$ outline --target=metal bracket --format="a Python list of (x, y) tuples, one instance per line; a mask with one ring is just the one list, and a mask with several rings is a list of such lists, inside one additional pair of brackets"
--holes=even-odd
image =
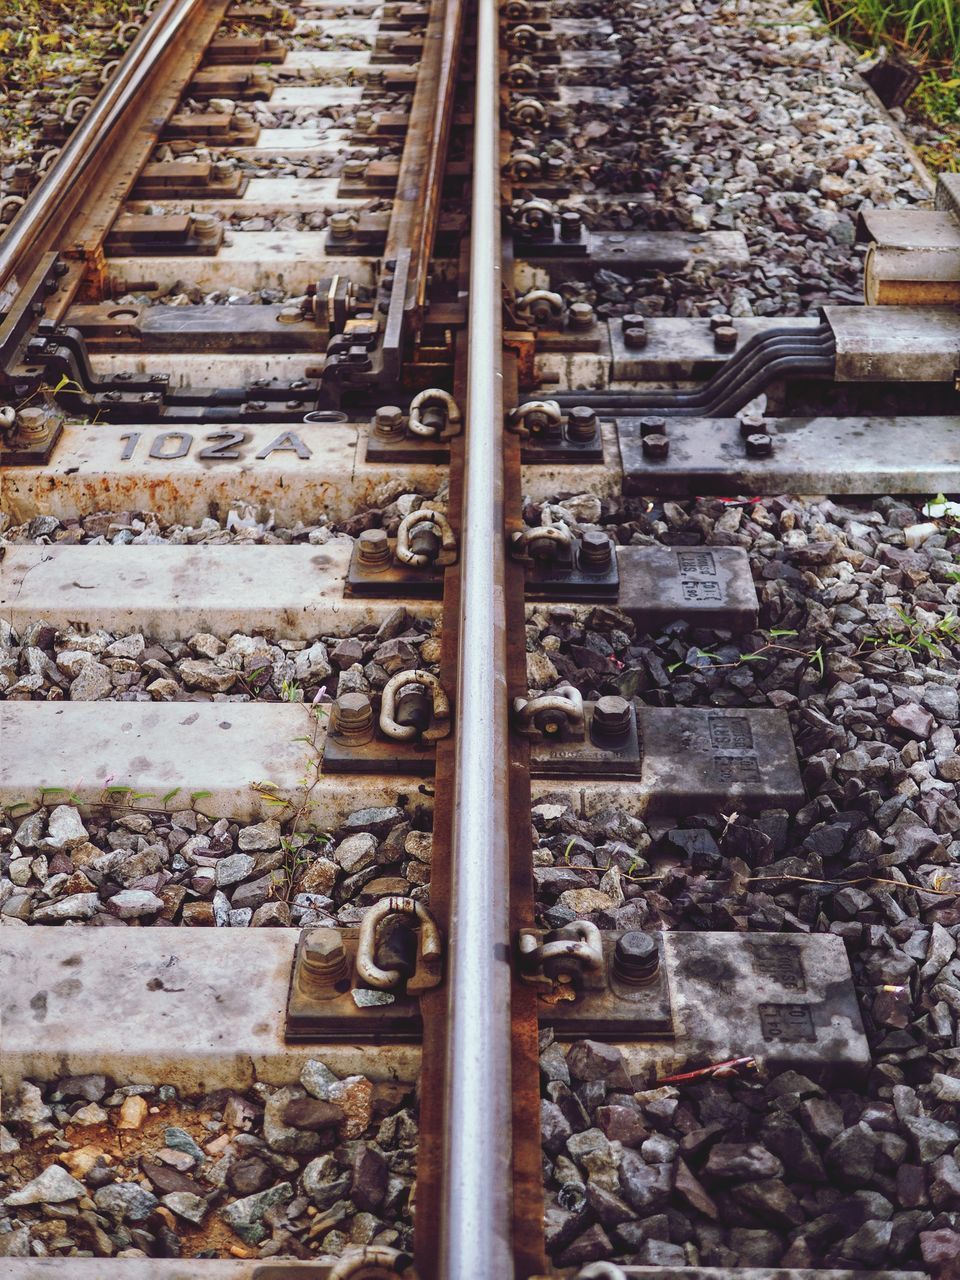
[[(596, 701), (582, 702), (582, 722), (578, 735), (565, 734), (559, 729), (531, 736), (530, 769), (532, 778), (639, 779), (641, 772), (641, 754), (636, 710), (628, 700), (615, 696), (605, 696)], [(530, 701), (518, 699), (514, 714), (521, 715), (529, 708), (533, 709), (530, 719), (536, 724), (538, 698)]]
[(435, 771), (435, 742), (450, 733), (450, 712), (449, 701), (437, 678), (426, 670), (398, 672), (387, 682), (382, 693), (379, 716), (375, 717), (371, 698), (363, 692), (344, 693), (334, 703), (328, 732), (325, 739), (322, 768), (324, 773), (388, 773), (429, 776)]
[(361, 1040), (377, 1043), (417, 1041), (422, 1030), (419, 1008), (419, 995), (441, 984), (443, 943), (435, 921), (423, 903), (410, 898), (390, 896), (370, 907), (359, 929), (315, 928), (302, 930), (295, 953), (288, 994), (284, 1035), (287, 1042)]
[(526, 576), (525, 593), (530, 600), (548, 600), (563, 599), (616, 601), (619, 587), (619, 573), (613, 544), (605, 533), (591, 530), (578, 537), (567, 525), (558, 523), (513, 531), (510, 536), (510, 548), (514, 558), (523, 561)]
[(397, 556), (397, 539), (388, 537), (383, 530), (369, 530), (360, 535), (353, 547), (347, 573), (347, 589), (352, 595), (386, 599), (397, 598), (440, 599), (443, 591), (443, 565), (413, 566), (402, 562)]
[(870, 1066), (870, 1055), (843, 940), (832, 935), (753, 934), (682, 932), (602, 932), (602, 974), (580, 982), (576, 967), (561, 954), (524, 976), (524, 967), (540, 945), (549, 953), (550, 942), (563, 943), (565, 929), (547, 933), (525, 929), (518, 942), (518, 964), (522, 977), (540, 988), (540, 1019), (562, 1039), (592, 1038), (622, 1042), (669, 1041), (655, 1056), (678, 1069), (699, 1063), (750, 1061), (861, 1076)]

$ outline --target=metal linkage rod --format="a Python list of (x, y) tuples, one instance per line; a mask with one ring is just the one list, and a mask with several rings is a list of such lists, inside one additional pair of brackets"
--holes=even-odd
[(511, 1237), (512, 1187), (508, 785), (509, 781), (504, 532), (503, 409), (499, 155), (499, 56), (496, 0), (478, 0), (468, 326), (469, 343), (464, 486), (452, 858), (442, 1208), (440, 1228), (440, 1273), (442, 1280), (509, 1280), (514, 1274)]

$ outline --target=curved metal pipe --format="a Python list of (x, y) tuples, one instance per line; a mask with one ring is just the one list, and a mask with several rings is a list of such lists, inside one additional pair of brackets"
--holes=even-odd
[(815, 368), (807, 363), (812, 360), (820, 362), (816, 367), (818, 376), (832, 373), (835, 351), (832, 329), (826, 325), (811, 331), (776, 330), (753, 338), (707, 382), (694, 390), (640, 392), (624, 390), (558, 393), (553, 397), (562, 407), (582, 403), (596, 409), (616, 409), (619, 413), (655, 412), (664, 416), (718, 416), (718, 406), (734, 403), (739, 399), (741, 405), (752, 397), (744, 394), (746, 388), (756, 385), (759, 377), (761, 390), (776, 376), (791, 371), (787, 363), (793, 360), (799, 372), (810, 372)]

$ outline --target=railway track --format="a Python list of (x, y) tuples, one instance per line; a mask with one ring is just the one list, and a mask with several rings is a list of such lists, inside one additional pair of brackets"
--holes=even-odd
[[(883, 497), (956, 491), (960, 185), (943, 179), (932, 210), (868, 209), (861, 218), (868, 304), (801, 317), (652, 316), (603, 303), (602, 284), (733, 270), (749, 262), (743, 234), (625, 226), (624, 172), (582, 124), (615, 121), (634, 101), (613, 7), (521, 0), (403, 4), (161, 0), (0, 241), (0, 396), (3, 416), (2, 719), (0, 1258), (10, 1279), (378, 1277), (725, 1277), (953, 1274), (960, 1212), (956, 1070), (956, 655), (951, 528)], [(874, 616), (906, 619), (889, 643), (806, 647), (797, 593), (855, 608), (849, 556), (875, 578)]]

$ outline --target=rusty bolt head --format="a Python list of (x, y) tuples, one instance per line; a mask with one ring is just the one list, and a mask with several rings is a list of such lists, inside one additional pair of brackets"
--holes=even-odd
[(593, 730), (600, 737), (611, 739), (623, 738), (630, 730), (630, 702), (619, 696), (607, 695), (600, 698), (595, 705), (592, 724)]
[(364, 176), (367, 166), (367, 160), (364, 158), (349, 158), (344, 163), (342, 172), (345, 177), (353, 179), (359, 179)]
[(716, 350), (727, 351), (735, 349), (738, 341), (738, 334), (736, 329), (732, 326), (719, 326), (713, 330)]
[(572, 406), (567, 417), (567, 433), (569, 438), (581, 442), (585, 442), (593, 440), (596, 434), (597, 426), (597, 417), (593, 409), (586, 405)]
[(305, 935), (301, 954), (302, 962), (300, 976), (301, 984), (313, 989), (328, 990), (349, 977), (349, 964), (345, 946), (339, 930), (331, 927), (317, 927), (309, 930)]
[(748, 435), (745, 439), (745, 444), (747, 456), (757, 458), (770, 457), (773, 452), (773, 439), (769, 434), (760, 432)]
[(584, 533), (581, 537), (579, 562), (581, 569), (602, 572), (609, 568), (613, 554), (612, 545), (608, 536), (600, 530), (592, 530)]
[(621, 316), (621, 326), (624, 333), (629, 329), (634, 328), (642, 330), (646, 328), (646, 317), (639, 313), (629, 313)]
[(591, 328), (595, 321), (594, 309), (590, 303), (580, 301), (572, 304), (569, 309), (569, 317), (571, 328), (578, 330), (583, 330)]
[(560, 237), (562, 241), (570, 243), (580, 241), (582, 232), (582, 217), (577, 211), (568, 210), (561, 213), (560, 218)]
[(402, 432), (403, 428), (403, 413), (400, 407), (393, 405), (386, 405), (377, 408), (374, 419), (374, 429), (379, 436), (392, 437)]
[(709, 324), (712, 331), (720, 327), (729, 327), (733, 325), (733, 317), (728, 314), (724, 313), (711, 316), (709, 320)]
[(650, 435), (667, 435), (667, 423), (665, 418), (657, 416), (645, 416), (640, 419), (640, 429), (641, 437), (644, 438)]
[(751, 412), (744, 412), (739, 415), (738, 419), (740, 434), (744, 438), (752, 434), (764, 432), (764, 415), (759, 412), (753, 411)]
[(648, 335), (645, 328), (634, 327), (624, 328), (623, 334), (624, 344), (628, 349), (638, 350), (642, 349), (648, 344)]
[(644, 457), (650, 460), (662, 460), (668, 456), (670, 443), (668, 437), (662, 434), (652, 433), (642, 437), (642, 449)]
[(355, 223), (352, 214), (347, 211), (337, 211), (330, 215), (328, 222), (328, 235), (335, 239), (346, 239), (352, 235)]
[(382, 529), (372, 529), (361, 532), (358, 541), (358, 560), (369, 572), (389, 567), (391, 557), (387, 533)]
[(374, 714), (370, 697), (362, 691), (353, 691), (340, 695), (336, 700), (333, 711), (334, 730), (340, 735), (356, 737), (372, 731)]
[(656, 977), (659, 967), (659, 950), (655, 937), (643, 931), (633, 930), (621, 935), (616, 942), (614, 957), (614, 973), (620, 980), (628, 985), (646, 985)]

